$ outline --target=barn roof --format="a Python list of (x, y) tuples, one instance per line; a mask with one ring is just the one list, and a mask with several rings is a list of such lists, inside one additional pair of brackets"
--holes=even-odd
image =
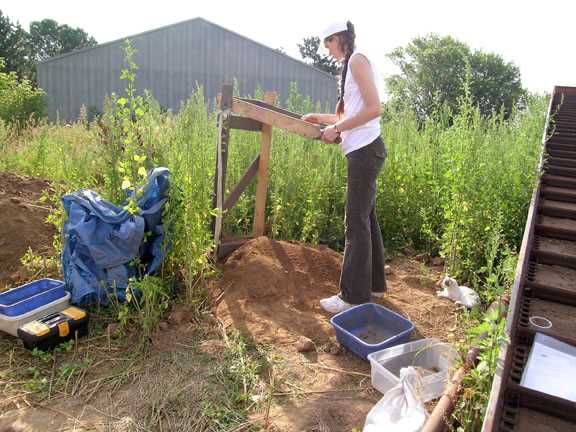
[(116, 44), (120, 44), (127, 39), (132, 39), (138, 37), (144, 36), (165, 30), (170, 28), (193, 23), (198, 22), (204, 23), (229, 33), (248, 42), (264, 48), (279, 56), (284, 57), (291, 62), (295, 62), (308, 68), (315, 72), (330, 78), (335, 79), (335, 77), (330, 74), (311, 65), (261, 43), (244, 36), (234, 31), (225, 28), (201, 17), (198, 17), (171, 24), (118, 39), (93, 46), (76, 50), (46, 59), (37, 64), (43, 64), (57, 61), (66, 57), (72, 56), (100, 48)]

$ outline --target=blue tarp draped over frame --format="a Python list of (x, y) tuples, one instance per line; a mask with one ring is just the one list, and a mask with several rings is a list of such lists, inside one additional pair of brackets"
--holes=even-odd
[(153, 274), (159, 267), (166, 252), (164, 246), (164, 232), (162, 222), (162, 211), (168, 198), (169, 184), (169, 170), (165, 168), (156, 168), (150, 174), (141, 196), (136, 202), (141, 210), (138, 215), (132, 215), (121, 207), (116, 206), (104, 200), (97, 194), (89, 190), (82, 189), (74, 193), (63, 196), (62, 200), (67, 216), (64, 226), (63, 240), (64, 244), (62, 260), (66, 288), (71, 292), (71, 303), (82, 304), (97, 302), (106, 305), (110, 294), (115, 294), (120, 301), (124, 300), (129, 278), (136, 275), (136, 269), (133, 264), (136, 257), (146, 274)]

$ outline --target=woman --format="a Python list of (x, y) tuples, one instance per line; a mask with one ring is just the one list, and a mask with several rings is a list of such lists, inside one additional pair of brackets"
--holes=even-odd
[(329, 125), (324, 130), (322, 138), (326, 143), (333, 143), (340, 137), (340, 146), (347, 159), (347, 190), (345, 224), (345, 246), (343, 266), (340, 281), (340, 294), (320, 300), (321, 307), (331, 313), (338, 313), (358, 304), (369, 302), (371, 294), (378, 297), (382, 297), (386, 288), (384, 269), (384, 251), (381, 233), (375, 211), (376, 179), (383, 165), (387, 153), (380, 135), (380, 121), (381, 107), (377, 87), (377, 76), (375, 67), (364, 53), (356, 48), (354, 26), (349, 22), (335, 22), (327, 28), (323, 34), (325, 47), (333, 57), (342, 63), (339, 98), (335, 114), (310, 113), (302, 117), (305, 121)]

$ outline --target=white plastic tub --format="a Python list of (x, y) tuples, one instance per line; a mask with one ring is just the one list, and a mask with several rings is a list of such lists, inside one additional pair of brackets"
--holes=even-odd
[(414, 366), (421, 372), (422, 378), (421, 400), (425, 402), (441, 397), (451, 370), (459, 356), (452, 346), (434, 339), (422, 339), (375, 352), (368, 355), (371, 366), (371, 377), (372, 385), (379, 391), (384, 394), (399, 383), (400, 369), (409, 366)]
[(66, 292), (64, 297), (61, 298), (31, 311), (17, 316), (7, 316), (0, 313), (0, 331), (16, 336), (17, 336), (17, 331), (19, 327), (29, 322), (43, 317), (52, 313), (61, 311), (65, 309), (69, 306), (70, 293)]

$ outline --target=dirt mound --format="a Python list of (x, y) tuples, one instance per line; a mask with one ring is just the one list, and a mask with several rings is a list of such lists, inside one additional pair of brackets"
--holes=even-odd
[(21, 266), (20, 259), (30, 247), (37, 254), (49, 256), (52, 252), (53, 237), (55, 232), (53, 226), (45, 223), (49, 210), (45, 204), (39, 201), (42, 194), (49, 186), (48, 181), (7, 173), (0, 173), (0, 263), (0, 290), (10, 287), (15, 284), (21, 282), (24, 278), (20, 272)]
[(265, 237), (259, 237), (248, 242), (232, 254), (225, 263), (223, 278), (218, 282), (219, 288), (225, 292), (223, 300), (216, 308), (216, 316), (227, 325), (232, 325), (259, 342), (292, 343), (299, 336), (305, 336), (316, 342), (324, 342), (330, 337), (331, 327), (319, 305), (319, 299), (337, 293), (342, 258), (339, 254), (326, 247), (314, 247), (302, 244), (271, 240)]

